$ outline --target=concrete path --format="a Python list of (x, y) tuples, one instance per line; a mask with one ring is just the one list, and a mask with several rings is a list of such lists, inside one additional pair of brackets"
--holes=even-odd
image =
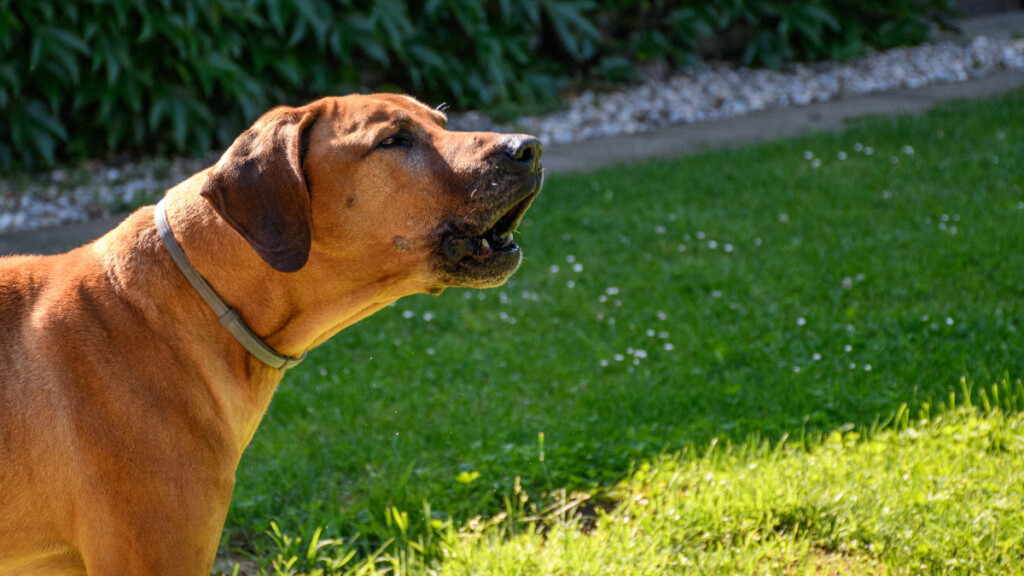
[(94, 220), (44, 228), (37, 230), (8, 232), (0, 235), (0, 256), (12, 254), (54, 254), (61, 253), (96, 239), (115, 227), (128, 215), (121, 214), (112, 217)]
[[(982, 78), (963, 82), (865, 95), (821, 103), (768, 110), (743, 117), (673, 126), (642, 134), (611, 137), (564, 145), (551, 145), (545, 148), (544, 165), (549, 172), (589, 171), (650, 158), (679, 156), (690, 153), (796, 136), (815, 131), (840, 131), (851, 119), (868, 115), (890, 115), (921, 112), (949, 100), (991, 97), (1024, 87), (1024, 72), (1002, 72)], [(0, 255), (16, 253), (59, 253), (97, 238), (119, 223), (125, 215), (39, 230), (0, 234)], [(993, 38), (1024, 37), (1024, 10), (973, 19), (963, 23), (963, 40), (983, 35)], [(954, 39), (947, 34), (939, 39)]]
[(543, 160), (546, 170), (553, 172), (587, 171), (650, 158), (679, 156), (688, 153), (796, 136), (814, 131), (840, 131), (854, 118), (870, 115), (890, 115), (922, 112), (948, 100), (995, 96), (1024, 86), (1024, 72), (1001, 72), (983, 78), (957, 83), (872, 94), (808, 105), (773, 109), (742, 117), (666, 127), (652, 132), (598, 139), (570, 144), (545, 146)]

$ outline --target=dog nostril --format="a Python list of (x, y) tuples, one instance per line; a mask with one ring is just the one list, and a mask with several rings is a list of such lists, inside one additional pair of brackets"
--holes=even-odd
[(516, 142), (513, 149), (509, 155), (516, 161), (531, 164), (535, 163), (539, 158), (542, 152), (542, 148), (540, 142), (535, 138), (526, 138)]
[(528, 162), (532, 161), (535, 155), (535, 151), (533, 147), (525, 147), (518, 151), (517, 155), (516, 160), (524, 162)]

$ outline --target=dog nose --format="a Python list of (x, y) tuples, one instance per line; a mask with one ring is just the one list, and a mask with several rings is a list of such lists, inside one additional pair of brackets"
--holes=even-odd
[(508, 137), (505, 142), (505, 154), (515, 162), (528, 166), (532, 172), (538, 171), (543, 150), (543, 146), (536, 137), (524, 135), (514, 135)]

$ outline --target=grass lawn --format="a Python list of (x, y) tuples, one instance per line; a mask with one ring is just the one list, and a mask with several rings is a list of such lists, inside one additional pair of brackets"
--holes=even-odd
[[(441, 297), (410, 297), (335, 337), (288, 374), (242, 463), (225, 537), (225, 550), (248, 550), (283, 575), (312, 567), (304, 558), (310, 535), (340, 539), (319, 552), (352, 568), (461, 574), (694, 573), (1000, 573), (1024, 564), (1022, 405), (1024, 285), (1024, 92), (993, 101), (954, 104), (920, 117), (862, 121), (843, 134), (828, 134), (581, 175), (551, 177), (518, 234), (527, 257), (508, 285), (491, 291), (449, 290)], [(949, 393), (973, 387), (975, 404), (987, 401), (1004, 409), (951, 409)], [(572, 509), (599, 520), (572, 520)], [(1002, 381), (998, 402), (988, 385)], [(265, 535), (272, 520), (281, 535)]]

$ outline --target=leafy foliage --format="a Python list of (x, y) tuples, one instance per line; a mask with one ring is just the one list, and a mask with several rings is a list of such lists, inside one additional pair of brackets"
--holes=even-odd
[(700, 39), (724, 35), (738, 38), (743, 47), (738, 55), (745, 64), (779, 66), (792, 60), (849, 57), (872, 47), (882, 48), (925, 40), (930, 22), (945, 22), (955, 11), (953, 0), (913, 0), (858, 2), (851, 0), (716, 0), (708, 3), (691, 0), (424, 0), (178, 0), (89, 0), (70, 4), (53, 0), (0, 0), (0, 169), (45, 167), (62, 158), (93, 157), (120, 151), (171, 153), (197, 152), (224, 145), (260, 113), (274, 104), (302, 102), (321, 95), (373, 89), (409, 91), (462, 106), (491, 107), (505, 103), (550, 100), (572, 79), (598, 76), (615, 82), (633, 78), (637, 64), (659, 59), (678, 67), (698, 62), (704, 48)]

